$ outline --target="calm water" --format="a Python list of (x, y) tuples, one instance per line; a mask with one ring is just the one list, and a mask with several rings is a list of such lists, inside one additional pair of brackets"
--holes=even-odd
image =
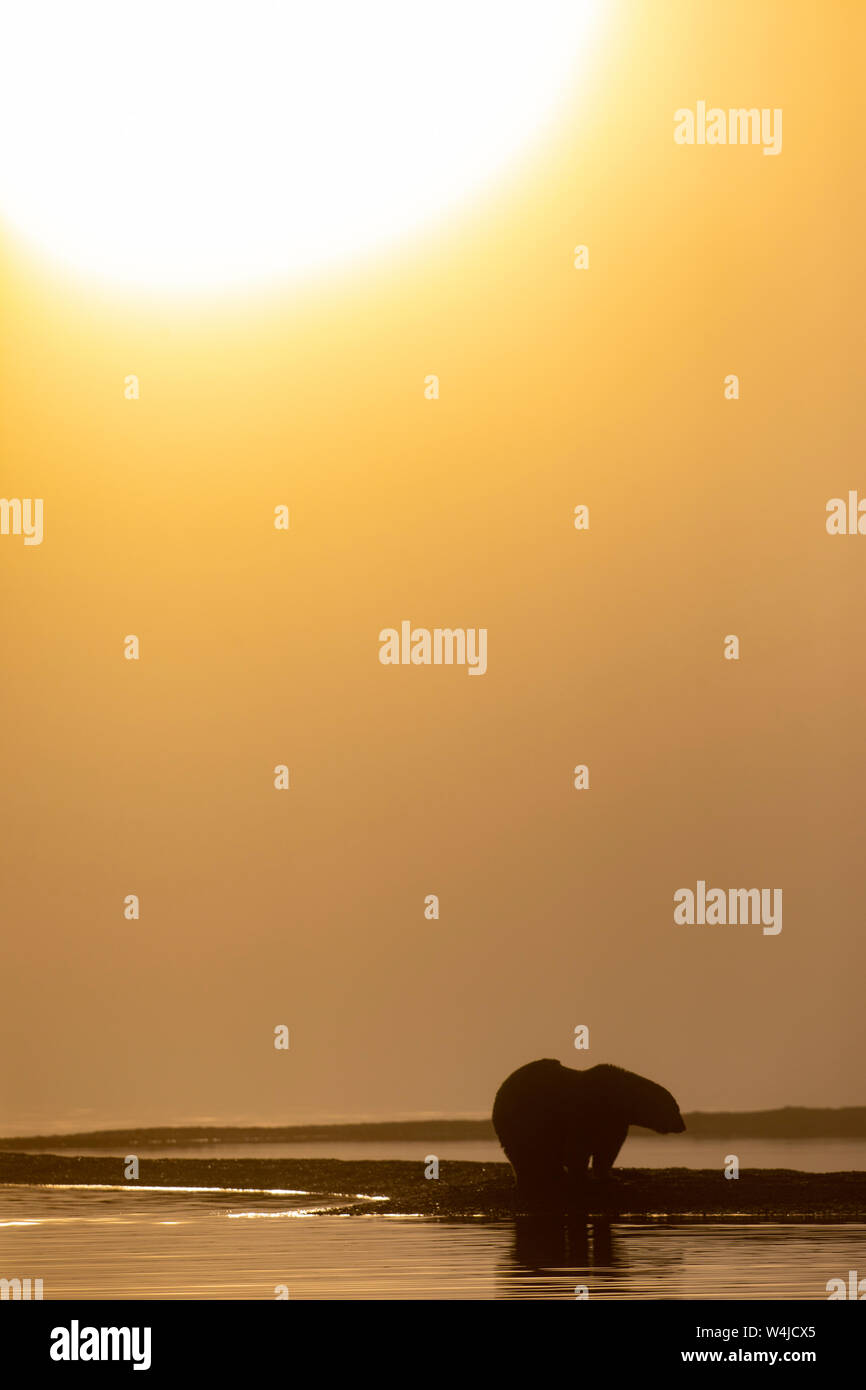
[(788, 1225), (616, 1224), (608, 1230), (597, 1225), (582, 1249), (578, 1240), (569, 1253), (536, 1229), (523, 1230), (518, 1251), (513, 1222), (450, 1223), (402, 1217), (310, 1215), (346, 1199), (321, 1193), (156, 1192), (139, 1189), (24, 1188), (0, 1187), (0, 1276), (43, 1278), (45, 1298), (273, 1299), (277, 1285), (287, 1285), (291, 1299), (574, 1299), (576, 1284), (587, 1284), (592, 1299), (826, 1299), (826, 1281), (866, 1267), (866, 1225)]
[[(617, 1160), (617, 1167), (656, 1167), (723, 1168), (727, 1153), (737, 1154), (741, 1168), (785, 1168), (814, 1172), (866, 1170), (866, 1141), (861, 1139), (789, 1140), (703, 1139), (674, 1136), (657, 1139), (637, 1135), (628, 1138)], [(139, 1147), (140, 1157), (226, 1158), (326, 1158), (356, 1161), (386, 1159), (422, 1162), (427, 1153), (434, 1153), (442, 1160), (504, 1162), (504, 1154), (494, 1141), (447, 1141), (423, 1143), (398, 1141), (367, 1142), (359, 1141), (326, 1143), (319, 1141), (308, 1143), (217, 1143)], [(121, 1145), (110, 1148), (76, 1148), (67, 1152), (98, 1155), (123, 1155), (129, 1150)]]

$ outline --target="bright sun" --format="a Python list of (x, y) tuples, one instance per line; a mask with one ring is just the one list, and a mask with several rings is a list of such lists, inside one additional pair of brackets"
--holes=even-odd
[(23, 0), (0, 17), (0, 217), (26, 241), (78, 271), (115, 283), (194, 289), (284, 278), (361, 255), (436, 217), (488, 183), (528, 143), (567, 95), (596, 8), (594, 0), (435, 0), (271, 0), (150, 1), (138, 6), (119, 0)]

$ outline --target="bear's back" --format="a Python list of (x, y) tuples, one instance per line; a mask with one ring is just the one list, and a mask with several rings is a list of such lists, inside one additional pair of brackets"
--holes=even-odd
[(563, 1135), (574, 1113), (576, 1095), (582, 1088), (583, 1072), (565, 1067), (556, 1059), (541, 1059), (521, 1066), (503, 1082), (496, 1094), (493, 1109), (493, 1124), (501, 1144), (507, 1154), (530, 1143), (534, 1146), (557, 1135)]

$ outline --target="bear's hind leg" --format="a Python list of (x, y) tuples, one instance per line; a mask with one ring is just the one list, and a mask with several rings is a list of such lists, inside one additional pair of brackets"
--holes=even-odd
[(561, 1210), (564, 1204), (564, 1171), (551, 1161), (541, 1162), (536, 1157), (529, 1160), (511, 1157), (511, 1161), (517, 1180), (517, 1189), (516, 1193), (518, 1210), (526, 1212), (554, 1211)]

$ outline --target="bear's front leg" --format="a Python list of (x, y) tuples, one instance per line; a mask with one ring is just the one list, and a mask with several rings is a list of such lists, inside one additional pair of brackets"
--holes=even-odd
[(588, 1166), (590, 1157), (589, 1151), (573, 1150), (566, 1155), (567, 1181), (567, 1206), (572, 1213), (587, 1213), (590, 1205), (590, 1187)]
[(596, 1200), (601, 1210), (608, 1209), (612, 1199), (612, 1188), (611, 1181), (613, 1164), (624, 1142), (628, 1132), (628, 1124), (623, 1124), (608, 1128), (597, 1140), (593, 1148), (592, 1161), (592, 1169), (596, 1192)]

